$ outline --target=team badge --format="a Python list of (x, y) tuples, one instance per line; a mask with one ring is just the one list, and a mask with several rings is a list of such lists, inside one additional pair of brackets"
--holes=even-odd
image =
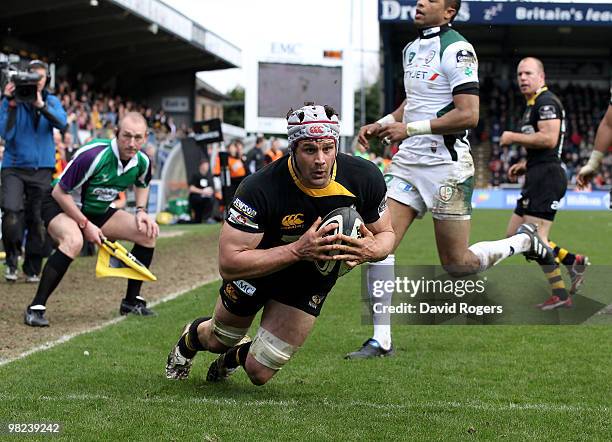
[(416, 54), (415, 52), (410, 52), (408, 55), (408, 63), (407, 63), (408, 65), (412, 64), (412, 62)]
[(447, 202), (451, 200), (453, 196), (454, 192), (454, 188), (453, 187), (448, 185), (444, 185), (439, 188), (439, 199), (443, 202)]
[(429, 64), (432, 61), (436, 54), (436, 51), (432, 49), (428, 54), (425, 60), (425, 64)]

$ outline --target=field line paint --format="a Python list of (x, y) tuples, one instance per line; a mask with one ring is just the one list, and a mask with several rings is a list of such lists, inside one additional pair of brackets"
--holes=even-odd
[[(610, 411), (608, 406), (572, 405), (549, 403), (491, 403), (475, 401), (466, 402), (452, 401), (430, 401), (399, 404), (362, 401), (352, 401), (332, 400), (325, 398), (315, 401), (305, 401), (292, 399), (284, 400), (265, 399), (261, 400), (239, 400), (231, 398), (184, 397), (174, 396), (159, 396), (146, 398), (136, 398), (135, 401), (143, 403), (172, 404), (188, 403), (197, 404), (207, 404), (219, 406), (246, 407), (268, 406), (281, 408), (292, 407), (303, 407), (308, 405), (333, 409), (357, 408), (362, 407), (381, 410), (406, 410), (426, 408), (439, 409), (471, 409), (496, 412), (505, 411), (573, 412), (599, 412), (606, 413)], [(70, 394), (55, 396), (28, 396), (35, 400), (58, 402), (98, 401), (125, 402), (125, 398), (96, 394)], [(28, 398), (20, 396), (10, 396), (0, 394), (0, 400), (22, 400)]]
[[(11, 358), (0, 359), (0, 366), (8, 364), (17, 360), (22, 359), (32, 354), (49, 349), (69, 341), (78, 336), (100, 330), (125, 320), (128, 316), (119, 316), (121, 317), (114, 318), (101, 324), (73, 333), (62, 336), (55, 340), (47, 342), (32, 348)], [(152, 307), (157, 305), (174, 299), (190, 291), (214, 281), (220, 279), (216, 276), (214, 277), (207, 278), (183, 290), (172, 293), (158, 300), (157, 300), (147, 304)]]

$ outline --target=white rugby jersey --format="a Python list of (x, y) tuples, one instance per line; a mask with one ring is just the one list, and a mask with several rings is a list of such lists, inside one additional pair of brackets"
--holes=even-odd
[[(404, 110), (403, 119), (404, 123), (438, 118), (454, 108), (453, 95), (461, 93), (478, 95), (479, 91), (477, 57), (473, 47), (466, 39), (449, 25), (419, 30), (419, 38), (408, 44), (403, 51), (404, 83), (407, 101)], [(458, 158), (471, 164), (470, 147), (467, 137), (469, 131), (465, 130), (457, 134), (447, 135), (420, 135), (407, 138), (401, 143), (399, 151), (394, 158), (394, 164), (439, 164), (454, 163)]]

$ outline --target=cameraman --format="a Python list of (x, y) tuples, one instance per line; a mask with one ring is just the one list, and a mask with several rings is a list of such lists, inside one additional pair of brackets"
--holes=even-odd
[(58, 98), (48, 92), (45, 88), (49, 73), (48, 65), (40, 60), (32, 60), (29, 64), (30, 71), (40, 76), (36, 86), (36, 97), (30, 102), (19, 102), (15, 100), (16, 85), (11, 81), (5, 86), (0, 106), (0, 136), (6, 140), (4, 158), (0, 170), (2, 186), (2, 238), (6, 255), (5, 279), (11, 283), (17, 280), (17, 264), (23, 240), (24, 222), (28, 230), (23, 268), (27, 282), (37, 282), (42, 267), (42, 253), (45, 235), (45, 230), (41, 220), (41, 203), (43, 195), (51, 190), (50, 186), (55, 165), (55, 148), (53, 138), (53, 128), (64, 130), (67, 123), (66, 114)]

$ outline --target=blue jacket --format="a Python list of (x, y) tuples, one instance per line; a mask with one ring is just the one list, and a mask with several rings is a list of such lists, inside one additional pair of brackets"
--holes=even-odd
[[(16, 117), (11, 128), (7, 132), (7, 123), (9, 119), (9, 99), (5, 96), (0, 104), (0, 135), (5, 141), (5, 150), (1, 168), (17, 167), (22, 168), (55, 168), (55, 147), (52, 130), (54, 126), (62, 131), (66, 127), (67, 121), (66, 113), (57, 97), (44, 90), (43, 95), (46, 105), (45, 111), (37, 111), (32, 104), (16, 103)], [(34, 125), (37, 117), (38, 124)]]

